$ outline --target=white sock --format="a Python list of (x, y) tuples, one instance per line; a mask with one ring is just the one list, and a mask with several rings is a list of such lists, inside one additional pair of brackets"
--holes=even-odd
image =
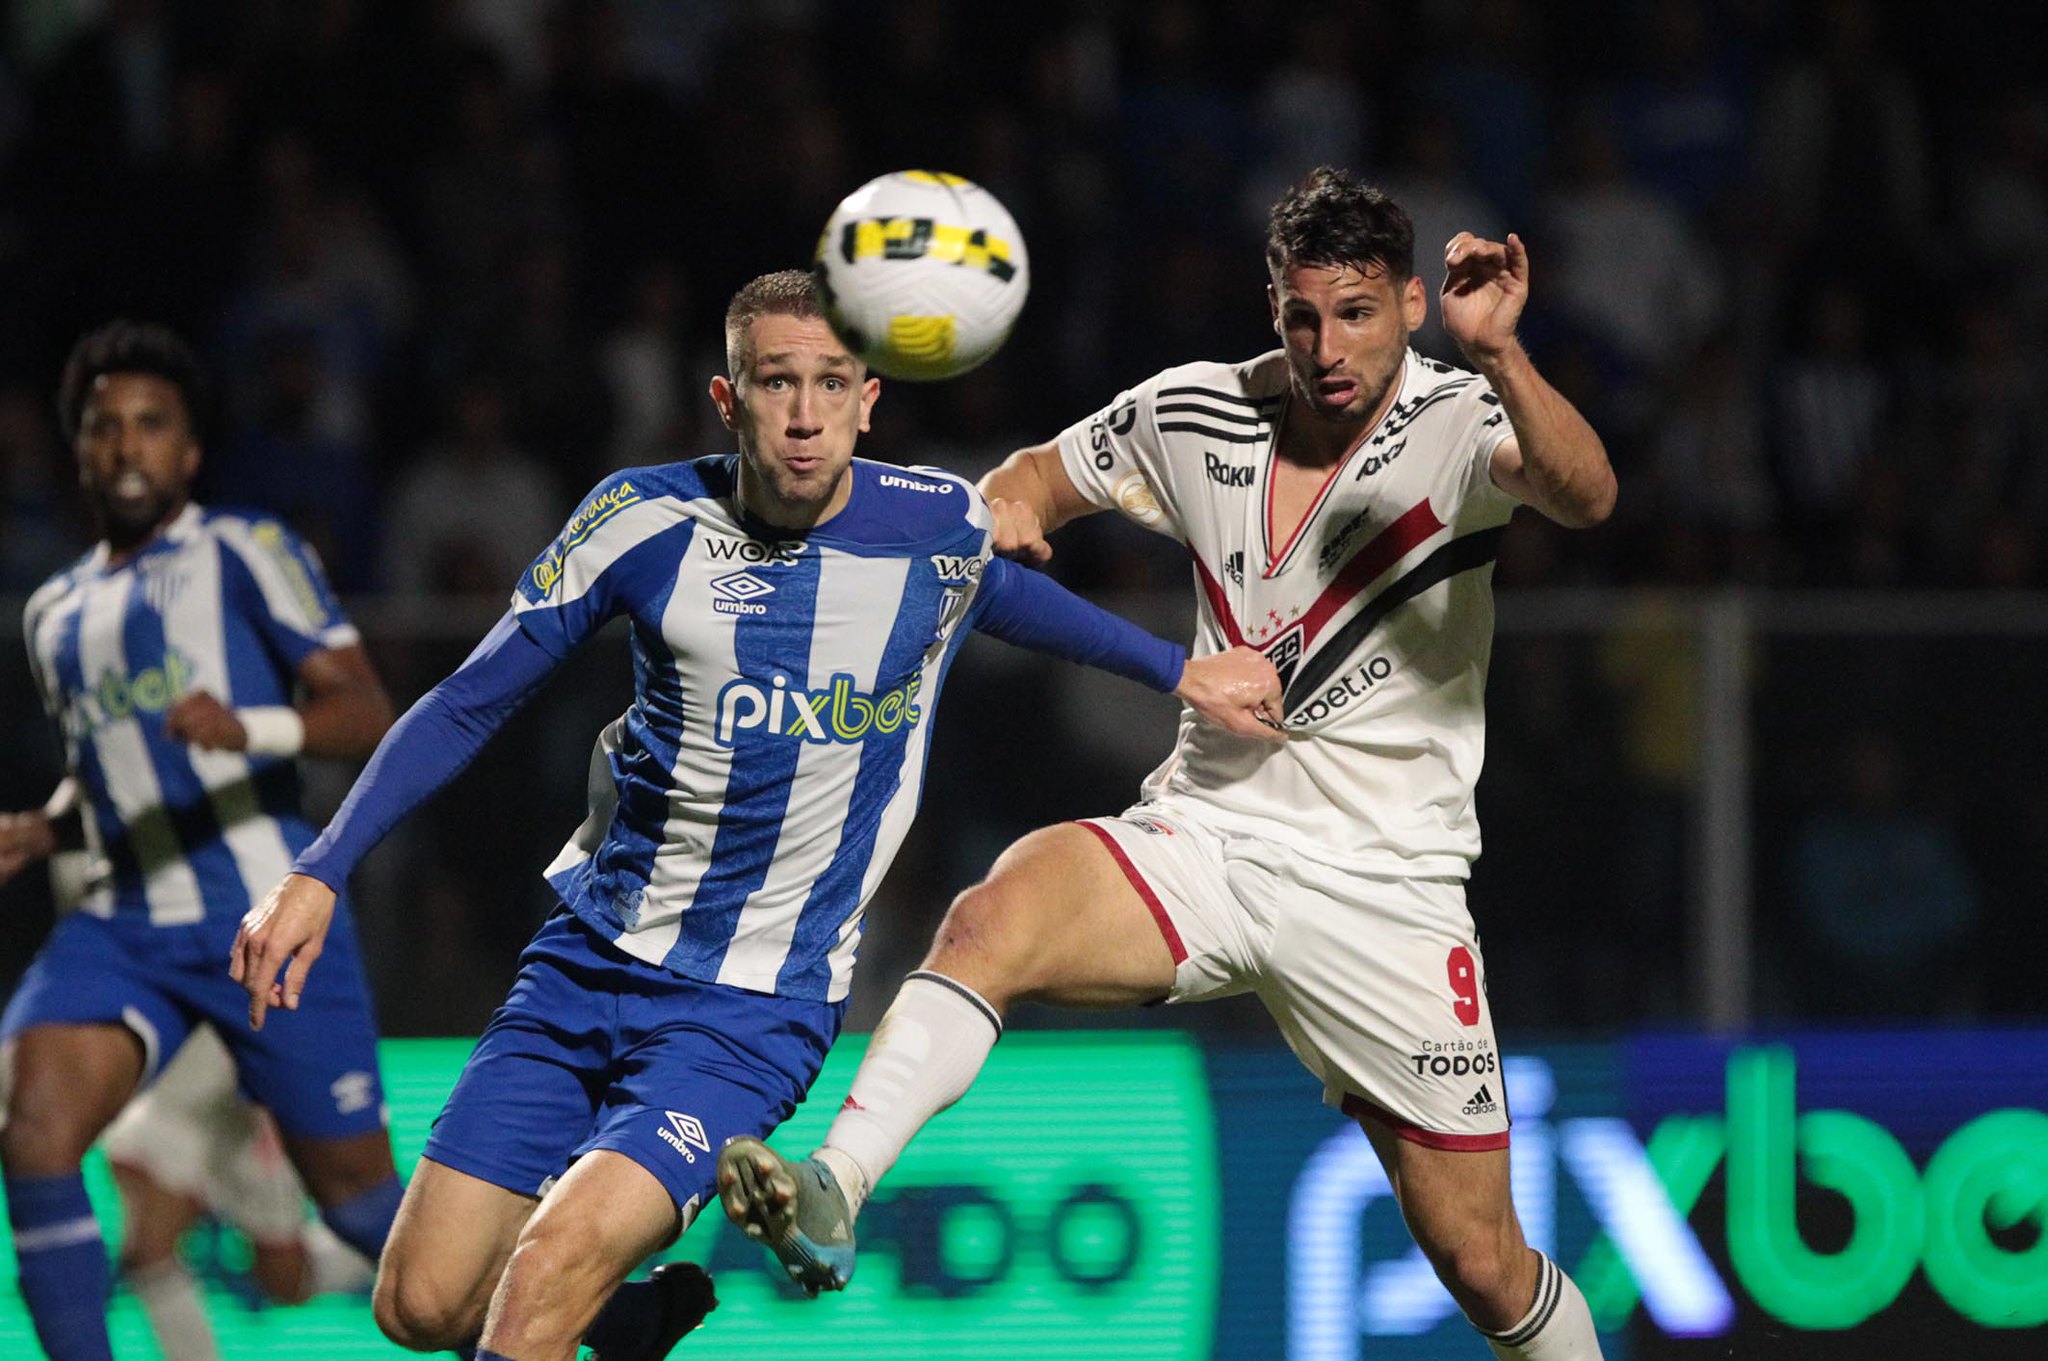
[(159, 1347), (168, 1361), (219, 1361), (219, 1354), (196, 1281), (181, 1263), (174, 1260), (128, 1271), (125, 1282), (142, 1307)]
[(931, 971), (910, 974), (872, 1037), (847, 1099), (816, 1155), (836, 1174), (855, 1214), (921, 1127), (967, 1092), (1001, 1033), (1001, 1020), (994, 1007), (965, 985)]
[(1576, 1284), (1546, 1256), (1540, 1253), (1539, 1277), (1534, 1302), (1527, 1314), (1512, 1327), (1497, 1334), (1481, 1330), (1495, 1356), (1503, 1361), (1601, 1361), (1602, 1354), (1588, 1305)]
[(316, 1218), (306, 1220), (300, 1231), (300, 1242), (307, 1259), (309, 1279), (308, 1287), (311, 1294), (367, 1292), (375, 1282), (376, 1267), (346, 1244), (321, 1221)]

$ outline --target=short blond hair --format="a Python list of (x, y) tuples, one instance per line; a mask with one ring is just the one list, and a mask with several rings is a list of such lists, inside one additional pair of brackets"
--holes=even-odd
[(726, 356), (730, 376), (737, 381), (753, 358), (750, 351), (752, 322), (764, 316), (783, 315), (801, 318), (823, 318), (823, 308), (816, 281), (811, 272), (800, 270), (782, 270), (758, 276), (736, 292), (729, 303), (725, 319)]

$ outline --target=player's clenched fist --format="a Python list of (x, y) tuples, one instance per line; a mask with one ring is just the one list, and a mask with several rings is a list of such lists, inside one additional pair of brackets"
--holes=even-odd
[(1025, 501), (995, 497), (988, 500), (993, 524), (993, 549), (1001, 556), (1032, 565), (1041, 565), (1049, 560), (1054, 552), (1045, 538), (1041, 523), (1035, 509)]
[[(291, 874), (270, 890), (261, 901), (244, 915), (231, 949), (229, 973), (249, 995), (249, 1018), (252, 1029), (261, 1029), (267, 1008), (275, 1006), (296, 1010), (310, 969), (319, 956), (337, 903), (334, 889), (306, 875)], [(279, 971), (290, 965), (280, 982)]]
[(202, 690), (190, 693), (179, 700), (165, 715), (165, 730), (171, 738), (205, 749), (236, 751), (245, 750), (248, 744), (247, 731), (235, 712), (210, 693)]
[(1221, 653), (1188, 660), (1175, 692), (1202, 720), (1236, 734), (1273, 743), (1285, 742), (1281, 679), (1271, 662), (1259, 651), (1242, 645)]

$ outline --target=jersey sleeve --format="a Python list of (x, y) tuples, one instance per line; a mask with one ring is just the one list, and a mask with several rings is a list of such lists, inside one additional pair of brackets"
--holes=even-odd
[(1465, 440), (1469, 442), (1471, 454), (1465, 469), (1462, 505), (1490, 514), (1494, 519), (1503, 518), (1521, 503), (1495, 483), (1491, 469), (1493, 455), (1514, 432), (1499, 397), (1482, 380), (1466, 402)]
[(1159, 383), (1158, 377), (1120, 394), (1107, 406), (1062, 432), (1056, 441), (1061, 459), (1071, 481), (1089, 503), (1104, 509), (1114, 509), (1141, 526), (1184, 542), (1185, 538), (1174, 497), (1172, 479), (1159, 434), (1155, 412)]
[(358, 645), (361, 636), (342, 611), (315, 550), (291, 530), (273, 519), (224, 522), (221, 540), (245, 569), (250, 588), (240, 602), (268, 648), (293, 670), (314, 651)]
[(626, 606), (633, 551), (648, 540), (647, 512), (656, 504), (636, 473), (618, 473), (593, 488), (553, 542), (542, 551), (520, 578), (510, 601), (514, 619), (526, 635), (557, 658), (566, 657)]

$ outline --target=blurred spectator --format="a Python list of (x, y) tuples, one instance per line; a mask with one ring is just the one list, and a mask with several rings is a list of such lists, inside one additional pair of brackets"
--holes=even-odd
[(1550, 155), (1551, 95), (1546, 78), (1535, 20), (1525, 0), (1474, 0), (1468, 4), (1445, 5), (1432, 11), (1437, 23), (1430, 60), (1421, 66), (1418, 85), (1421, 105), (1440, 109), (1457, 123), (1460, 143), (1468, 150), (1469, 177), (1481, 195), (1512, 221), (1523, 221), (1533, 205), (1538, 174)]
[(1853, 732), (1843, 743), (1839, 784), (1832, 805), (1814, 813), (1798, 834), (1792, 850), (1794, 917), (1803, 949), (1794, 986), (1803, 1016), (1925, 1017), (1954, 1011), (1972, 1002), (1968, 971), (1960, 967), (1975, 936), (1979, 894), (1955, 829), (1933, 812), (1906, 801), (1907, 780), (1896, 741), (1879, 730)]
[(507, 595), (526, 567), (555, 534), (570, 509), (552, 474), (508, 438), (504, 396), (493, 380), (479, 373), (461, 380), (450, 400), (445, 436), (410, 465), (383, 509), (383, 577), (386, 588), (409, 597), (436, 594)]
[(1537, 266), (1545, 269), (1553, 307), (1591, 338), (1613, 380), (1631, 384), (1655, 379), (1687, 362), (1718, 320), (1724, 297), (1718, 262), (1675, 205), (1628, 178), (1613, 131), (1589, 111), (1576, 116), (1569, 129), (1557, 182), (1544, 196), (1540, 215), (1546, 235), (1531, 249)]
[(1317, 165), (1360, 167), (1371, 163), (1373, 143), (1372, 113), (1357, 75), (1362, 50), (1361, 27), (1371, 7), (1327, 2), (1288, 19), (1284, 27), (1293, 47), (1265, 79), (1252, 105), (1255, 159), (1244, 177), (1240, 200), (1248, 228), (1262, 238), (1271, 204)]
[(1745, 185), (1751, 151), (1749, 126), (1756, 95), (1724, 34), (1717, 32), (1706, 0), (1654, 0), (1632, 16), (1644, 35), (1639, 65), (1620, 80), (1609, 112), (1632, 172), (1644, 189), (1668, 202), (1699, 226), (1708, 227)]
[(1660, 523), (1702, 530), (1727, 543), (1759, 539), (1771, 530), (1776, 504), (1763, 425), (1764, 397), (1745, 372), (1731, 337), (1724, 334), (1706, 342), (1690, 364), (1667, 381), (1668, 402), (1657, 420), (1650, 442), (1646, 484), (1631, 493), (1647, 502), (1645, 514)]
[(339, 590), (360, 590), (369, 584), (375, 525), (375, 489), (363, 436), (363, 422), (354, 397), (330, 380), (316, 332), (280, 324), (253, 339), (243, 370), (243, 383), (221, 438), (217, 436), (201, 473), (204, 500), (220, 505), (256, 507), (285, 517), (318, 552)]
[(698, 389), (709, 375), (694, 372), (682, 329), (695, 319), (682, 272), (670, 261), (652, 263), (633, 281), (627, 316), (601, 343), (600, 366), (609, 394), (613, 418), (608, 463), (613, 468), (644, 465), (698, 453), (687, 437), (700, 403), (707, 405)]
[(1235, 205), (1235, 168), (1244, 162), (1247, 127), (1229, 86), (1219, 77), (1224, 55), (1214, 50), (1211, 12), (1190, 0), (1147, 0), (1137, 8), (1124, 39), (1124, 77), (1116, 129), (1121, 142), (1123, 173), (1128, 177), (1126, 205), (1133, 218), (1130, 227), (1142, 231), (1198, 223), (1210, 242)]
[(569, 225), (558, 145), (524, 124), (503, 66), (494, 58), (474, 54), (457, 75), (449, 122), (425, 145), (414, 197), (437, 349), (457, 350), (483, 333), (491, 322), (510, 309), (509, 292), (520, 250), (530, 238), (564, 236)]
[(90, 539), (77, 511), (80, 500), (69, 491), (76, 478), (69, 456), (60, 448), (44, 397), (23, 383), (0, 387), (0, 594), (26, 594), (79, 556)]
[(2037, 522), (2048, 513), (2048, 373), (2022, 343), (2015, 327), (2008, 294), (2002, 289), (1966, 297), (1958, 307), (1956, 344), (1948, 351), (1929, 439), (1914, 450), (1914, 471), (1931, 503), (1923, 509), (1934, 541), (1938, 577), (1946, 583), (1969, 584), (1979, 565), (1978, 548), (1989, 523), (2002, 516)]
[(1412, 343), (1424, 354), (1462, 367), (1468, 363), (1442, 328), (1438, 294), (1444, 275), (1444, 248), (1460, 230), (1490, 239), (1501, 240), (1508, 229), (1496, 209), (1477, 192), (1468, 175), (1457, 124), (1439, 109), (1417, 109), (1398, 141), (1391, 170), (1381, 185), (1409, 214), (1414, 230), (1414, 265), (1431, 293), (1424, 325), (1413, 334)]
[(2048, 337), (2048, 90), (2014, 84), (1987, 101), (1980, 113), (1981, 124), (1964, 149), (1958, 174), (1957, 219), (1973, 274), (1999, 280), (2001, 291), (2036, 342)]
[(1843, 529), (1857, 498), (1860, 483), (1876, 460), (1890, 405), (1887, 377), (1871, 352), (1868, 333), (1869, 302), (1863, 292), (1847, 278), (1820, 279), (1804, 312), (1802, 337), (1776, 376), (1776, 430), (1781, 476), (1804, 555), (1816, 575), (1828, 576), (1827, 564), (1839, 561)]
[(1917, 274), (1928, 237), (1931, 187), (1927, 126), (1913, 76), (1881, 48), (1879, 9), (1868, 0), (1821, 0), (1817, 7), (1818, 44), (1781, 65), (1762, 104), (1758, 136), (1761, 190), (1773, 214), (1784, 257), (1795, 267), (1817, 254), (1833, 269), (1849, 269), (1865, 281), (1904, 291), (1905, 279)]

